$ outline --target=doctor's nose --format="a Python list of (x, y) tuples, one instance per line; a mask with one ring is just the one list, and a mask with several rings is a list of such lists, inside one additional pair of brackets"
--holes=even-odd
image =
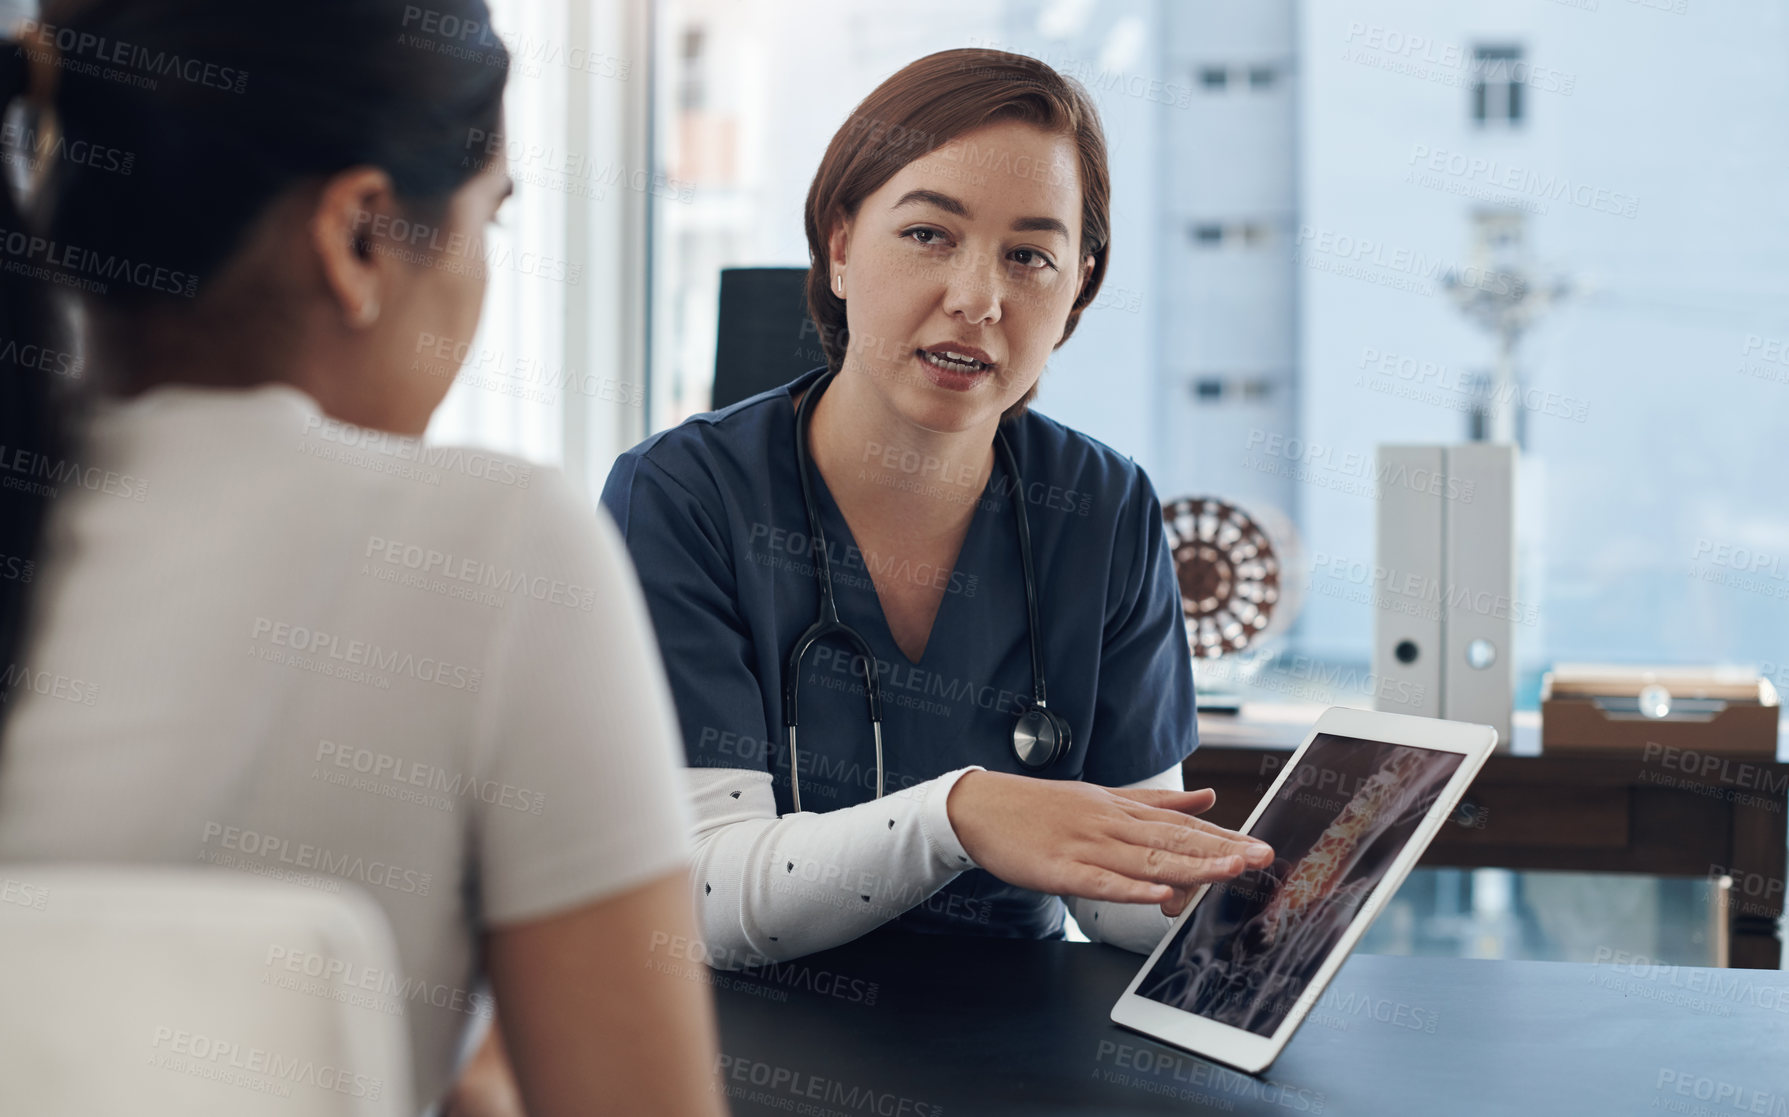
[(970, 324), (990, 324), (1000, 320), (1003, 295), (1002, 283), (997, 271), (999, 263), (981, 259), (972, 259), (952, 268), (944, 295), (944, 311), (953, 316), (961, 316)]

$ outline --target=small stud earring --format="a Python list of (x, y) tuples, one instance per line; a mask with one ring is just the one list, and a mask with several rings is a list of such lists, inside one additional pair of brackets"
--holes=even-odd
[(355, 313), (355, 324), (362, 327), (370, 326), (375, 322), (379, 314), (380, 308), (376, 299), (370, 299), (360, 304)]
[(835, 290), (840, 297), (843, 297), (844, 292), (843, 287), (843, 275), (835, 275), (835, 282), (834, 284)]

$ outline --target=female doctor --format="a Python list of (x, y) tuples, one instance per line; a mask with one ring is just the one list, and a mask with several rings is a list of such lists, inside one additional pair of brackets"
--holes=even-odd
[(968, 48), (928, 55), (893, 75), (858, 106), (832, 140), (807, 195), (808, 301), (827, 363), (788, 385), (657, 434), (618, 459), (603, 493), (637, 565), (680, 715), (697, 826), (694, 883), (709, 963), (721, 969), (757, 965), (839, 945), (892, 920), (911, 931), (1025, 938), (1061, 937), (1065, 896), (1090, 937), (1147, 953), (1196, 885), (1270, 863), (1268, 846), (1198, 819), (1215, 795), (1181, 790), (1181, 762), (1196, 746), (1194, 690), (1178, 595), (1157, 500), (1143, 471), (1121, 454), (1028, 408), (1047, 360), (1097, 294), (1107, 261), (1109, 184), (1102, 130), (1085, 90), (1032, 58)]

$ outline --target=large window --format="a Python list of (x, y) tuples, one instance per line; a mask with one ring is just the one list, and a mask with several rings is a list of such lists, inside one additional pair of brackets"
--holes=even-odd
[[(707, 407), (715, 360), (718, 275), (725, 266), (807, 264), (801, 205), (826, 142), (861, 96), (903, 64), (942, 47), (992, 45), (1041, 57), (1090, 87), (1108, 134), (1113, 185), (1113, 256), (1104, 294), (1047, 369), (1038, 406), (1136, 458), (1163, 497), (1222, 496), (1296, 543), (1287, 581), (1302, 600), (1296, 623), (1261, 649), (1198, 667), (1199, 686), (1276, 704), (1372, 705), (1374, 619), (1400, 561), (1376, 554), (1377, 446), (1494, 441), (1519, 447), (1514, 600), (1517, 705), (1534, 708), (1542, 672), (1558, 661), (1752, 665), (1789, 684), (1789, 512), (1781, 505), (1781, 425), (1789, 405), (1789, 223), (1780, 216), (1789, 146), (1761, 142), (1789, 122), (1789, 89), (1753, 58), (1777, 35), (1776, 11), (1764, 0), (1698, 8), (1692, 20), (1641, 5), (1424, 4), (1416, 0), (1195, 4), (1066, 0), (940, 0), (894, 6), (860, 0), (660, 0), (655, 5), (655, 167), (694, 185), (686, 197), (652, 199), (652, 426), (661, 427)], [(1576, 948), (1545, 913), (1594, 888), (1578, 879), (1483, 871), (1413, 877), (1427, 911), (1384, 922), (1381, 947), (1570, 956)], [(1605, 906), (1663, 904), (1689, 923), (1704, 908), (1641, 882), (1603, 881)], [(1724, 79), (1666, 91), (1656, 75), (1687, 67)]]
[[(615, 454), (645, 433), (645, 386), (642, 368), (644, 300), (639, 290), (647, 193), (665, 187), (647, 172), (644, 126), (649, 68), (645, 57), (646, 0), (598, 4), (575, 0), (491, 0), (493, 22), (511, 57), (502, 135), (466, 137), (469, 159), (503, 159), (517, 189), (487, 233), (488, 294), (475, 338), (419, 337), (412, 359), (421, 368), (459, 371), (454, 385), (432, 422), (428, 435), (436, 441), (477, 443), (564, 468), (578, 486), (598, 488)], [(489, 33), (477, 32), (470, 43), (448, 44), (478, 50)]]
[[(902, 64), (946, 46), (992, 45), (1035, 55), (1085, 82), (1098, 101), (1112, 150), (1114, 251), (1105, 293), (1046, 371), (1039, 406), (1133, 456), (1148, 469), (1162, 498), (1212, 494), (1294, 526), (1301, 546), (1299, 621), (1240, 670), (1206, 668), (1207, 679), (1255, 686), (1262, 698), (1370, 705), (1376, 567), (1373, 457), (1379, 444), (1508, 441), (1520, 446), (1516, 649), (1520, 703), (1533, 707), (1541, 673), (1558, 660), (1753, 664), (1789, 683), (1789, 512), (1780, 507), (1779, 427), (1789, 399), (1789, 233), (1775, 185), (1789, 178), (1789, 147), (1736, 139), (1779, 134), (1789, 115), (1789, 93), (1762, 68), (1730, 65), (1771, 34), (1771, 7), (1749, 2), (1674, 20), (1638, 5), (1595, 13), (1562, 5), (1521, 15), (1491, 0), (1439, 9), (1402, 0), (1204, 5), (1013, 0), (945, 0), (895, 7), (851, 0), (661, 0), (654, 6), (655, 167), (691, 189), (652, 200), (651, 426), (660, 428), (707, 407), (715, 360), (717, 279), (723, 266), (807, 264), (802, 201), (825, 144), (858, 99)], [(1497, 275), (1520, 288), (1495, 325), (1450, 291), (1448, 275)], [(1729, 76), (1664, 95), (1656, 74), (1686, 64)]]

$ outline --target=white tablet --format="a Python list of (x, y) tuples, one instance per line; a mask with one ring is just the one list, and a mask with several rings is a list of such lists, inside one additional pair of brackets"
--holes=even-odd
[(1111, 1011), (1113, 1022), (1215, 1061), (1255, 1074), (1272, 1064), (1358, 941), (1450, 815), (1497, 741), (1493, 727), (1386, 713), (1334, 708), (1325, 711), (1241, 829), (1269, 843), (1276, 851), (1273, 865), (1203, 889), (1196, 894)]

